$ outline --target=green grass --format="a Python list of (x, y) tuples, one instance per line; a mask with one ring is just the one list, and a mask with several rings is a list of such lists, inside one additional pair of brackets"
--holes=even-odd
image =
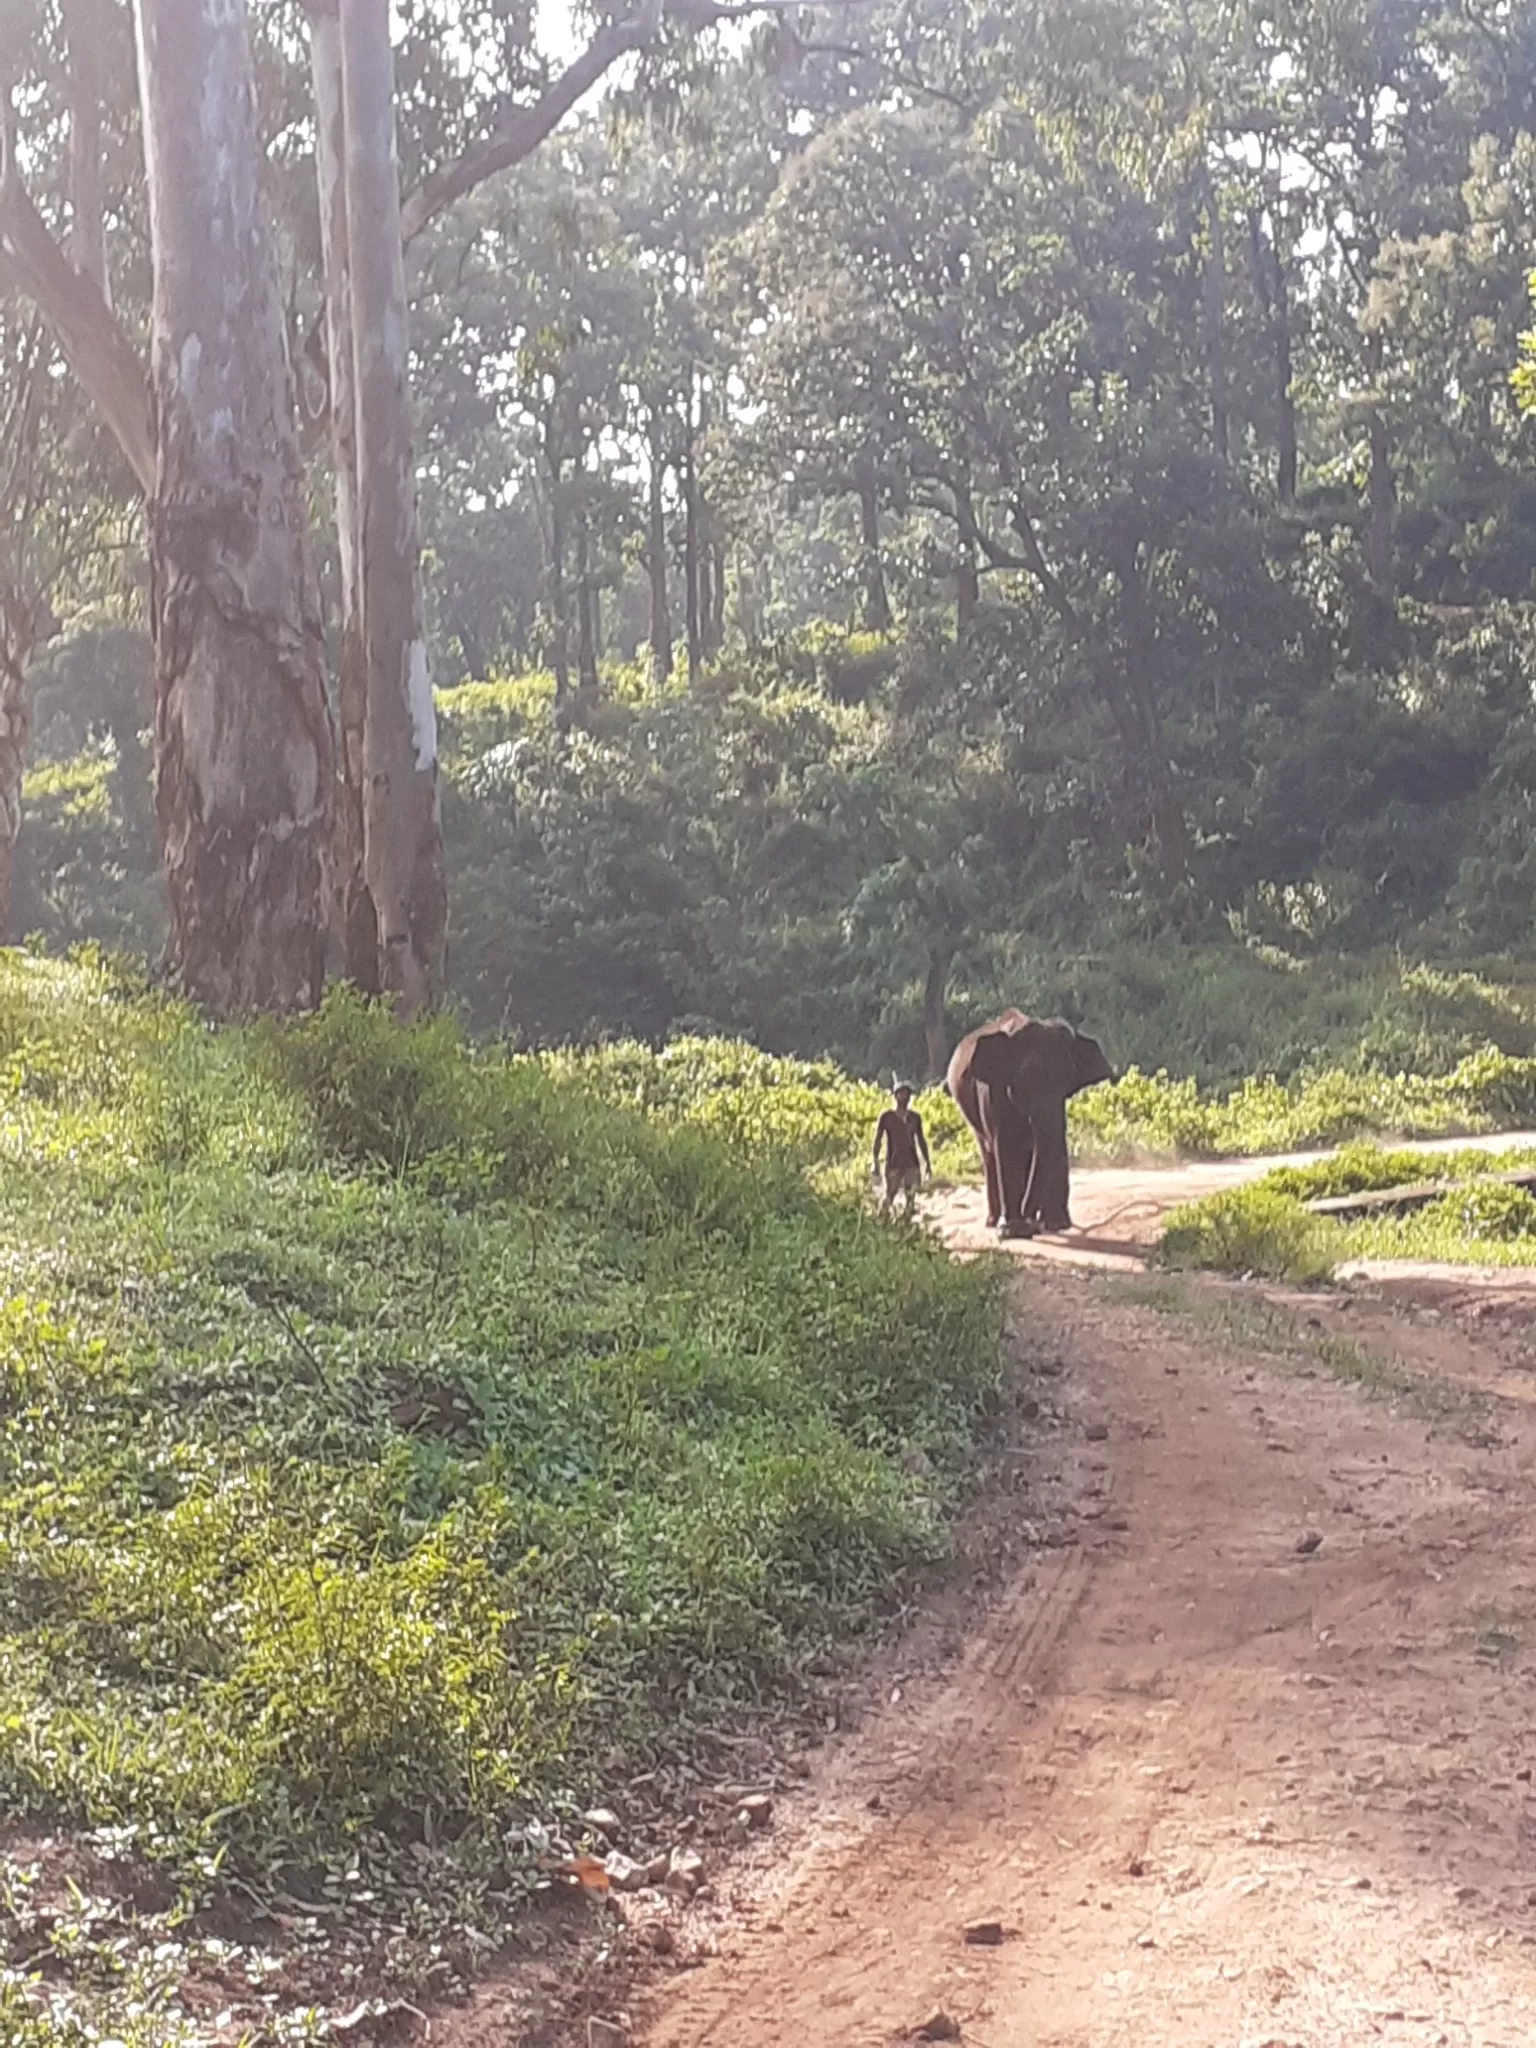
[(1107, 1290), (1118, 1298), (1209, 1330), (1239, 1349), (1323, 1369), (1331, 1378), (1373, 1394), (1412, 1399), (1425, 1413), (1439, 1413), (1465, 1397), (1405, 1372), (1350, 1338), (1305, 1328), (1289, 1310), (1253, 1294), (1202, 1289), (1182, 1275), (1165, 1273), (1107, 1282)]
[[(1252, 1156), (1335, 1145), (1378, 1133), (1421, 1138), (1480, 1133), (1536, 1121), (1536, 1061), (1487, 1048), (1438, 1077), (1333, 1070), (1288, 1083), (1252, 1079), (1229, 1091), (1208, 1093), (1192, 1081), (1130, 1071), (1117, 1082), (1092, 1089), (1068, 1105), (1074, 1157), (1093, 1164), (1188, 1157)], [(550, 1072), (577, 1077), (606, 1100), (710, 1131), (737, 1148), (771, 1147), (811, 1168), (834, 1174), (862, 1162), (887, 1096), (880, 1087), (849, 1078), (835, 1063), (775, 1057), (734, 1040), (677, 1038), (659, 1053), (631, 1043), (545, 1057)], [(979, 1172), (974, 1140), (944, 1088), (931, 1086), (916, 1097), (941, 1176), (970, 1179)]]
[[(1164, 1264), (1285, 1279), (1304, 1284), (1324, 1279), (1339, 1265), (1355, 1257), (1508, 1266), (1536, 1265), (1536, 1197), (1488, 1178), (1500, 1171), (1536, 1165), (1536, 1152), (1519, 1149), (1496, 1153), (1464, 1151), (1429, 1154), (1354, 1145), (1329, 1160), (1298, 1168), (1280, 1168), (1250, 1185), (1183, 1206), (1168, 1217), (1160, 1253)], [(1350, 1220), (1315, 1216), (1304, 1205), (1309, 1200), (1394, 1186), (1445, 1182), (1447, 1194), (1411, 1211)]]
[(558, 1823), (602, 1791), (615, 1751), (632, 1772), (705, 1725), (796, 1695), (812, 1665), (847, 1648), (906, 1600), (943, 1546), (1000, 1373), (1000, 1283), (843, 1196), (817, 1192), (769, 1131), (717, 1131), (619, 1106), (552, 1063), (471, 1054), (446, 1022), (407, 1032), (341, 995), (306, 1022), (218, 1034), (92, 965), (0, 953), (0, 1805), (165, 1859), (177, 1870), (307, 1895), (361, 1862), (375, 1891), (412, 1890), (423, 1845), (441, 1858), (440, 1903), (532, 1882), (534, 1865), (513, 1831), (530, 1815)]

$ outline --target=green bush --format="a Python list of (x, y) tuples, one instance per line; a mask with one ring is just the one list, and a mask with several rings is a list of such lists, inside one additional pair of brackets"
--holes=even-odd
[(1495, 1155), (1472, 1148), (1433, 1152), (1385, 1148), (1356, 1141), (1329, 1157), (1303, 1166), (1278, 1168), (1265, 1177), (1263, 1185), (1306, 1201), (1443, 1181), (1471, 1180), (1498, 1168), (1512, 1168), (1536, 1161), (1536, 1153), (1516, 1149)]
[(1536, 1200), (1526, 1189), (1494, 1183), (1485, 1183), (1457, 1190), (1433, 1206), (1430, 1220), (1473, 1242), (1488, 1240), (1509, 1244), (1523, 1239), (1536, 1239)]
[[(1499, 1172), (1536, 1165), (1536, 1151), (1514, 1150), (1496, 1154), (1472, 1150), (1430, 1154), (1355, 1145), (1312, 1165), (1277, 1169), (1251, 1185), (1183, 1207), (1170, 1217), (1160, 1256), (1171, 1264), (1301, 1279), (1318, 1278), (1349, 1257), (1510, 1264), (1536, 1263), (1536, 1199), (1523, 1189), (1492, 1178)], [(1446, 1182), (1446, 1195), (1409, 1210), (1376, 1212), (1359, 1217), (1317, 1217), (1303, 1206), (1315, 1199), (1434, 1182)]]
[(1300, 1201), (1263, 1184), (1229, 1191), (1177, 1209), (1168, 1219), (1159, 1253), (1163, 1262), (1174, 1267), (1200, 1267), (1229, 1274), (1256, 1275), (1304, 1284), (1326, 1280), (1335, 1262), (1327, 1227), (1309, 1213)]
[(8, 1253), (0, 1342), (0, 1794), (9, 1812), (132, 1829), (139, 1844), (248, 1871), (416, 1840), (429, 1825), (474, 1855), (519, 1813), (601, 1787), (600, 1758), (618, 1741), (640, 1756), (667, 1746), (677, 1725), (792, 1694), (810, 1665), (899, 1606), (943, 1543), (1000, 1370), (999, 1281), (807, 1181), (802, 1163), (828, 1141), (814, 1106), (791, 1096), (785, 1118), (682, 1113), (718, 1093), (631, 1049), (592, 1065), (473, 1052), (446, 1021), (406, 1031), (345, 992), (306, 1019), (223, 1033), (115, 981), (106, 966), (0, 953), (0, 1221)]

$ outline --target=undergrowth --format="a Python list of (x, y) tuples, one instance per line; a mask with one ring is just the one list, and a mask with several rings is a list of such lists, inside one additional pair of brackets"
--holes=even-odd
[[(1517, 1149), (1500, 1153), (1472, 1150), (1425, 1153), (1354, 1144), (1325, 1161), (1275, 1170), (1252, 1184), (1181, 1207), (1168, 1218), (1159, 1256), (1166, 1265), (1255, 1274), (1305, 1284), (1321, 1280), (1350, 1259), (1377, 1258), (1463, 1264), (1536, 1265), (1536, 1195), (1495, 1178), (1501, 1171), (1536, 1168), (1536, 1151)], [(1316, 1215), (1305, 1204), (1316, 1199), (1391, 1188), (1443, 1184), (1447, 1192), (1414, 1208), (1350, 1219)]]
[(344, 994), (303, 1022), (213, 1033), (180, 1008), (120, 985), (104, 967), (0, 953), (0, 1799), (12, 1819), (69, 1824), (197, 1877), (303, 1891), (419, 1887), (422, 1856), (443, 1888), (516, 1890), (536, 1876), (524, 1821), (575, 1814), (619, 1755), (631, 1771), (664, 1754), (680, 1729), (780, 1700), (911, 1593), (967, 1480), (973, 1434), (999, 1383), (999, 1284), (846, 1198), (817, 1192), (765, 1133), (640, 1116), (551, 1065), (471, 1053), (446, 1021), (405, 1032)]
[[(1255, 1156), (1331, 1145), (1380, 1134), (1424, 1139), (1536, 1124), (1536, 1058), (1515, 1057), (1489, 1047), (1440, 1076), (1337, 1069), (1307, 1074), (1292, 1082), (1253, 1078), (1226, 1092), (1204, 1092), (1195, 1081), (1130, 1070), (1114, 1083), (1097, 1086), (1069, 1103), (1069, 1128), (1075, 1158), (1103, 1163), (1184, 1157)], [(771, 1147), (801, 1164), (831, 1171), (861, 1160), (887, 1097), (879, 1087), (851, 1079), (831, 1062), (775, 1057), (733, 1040), (678, 1038), (658, 1053), (632, 1042), (545, 1056), (544, 1063), (555, 1075), (577, 1076), (604, 1099), (709, 1130), (739, 1148)], [(978, 1172), (974, 1142), (946, 1090), (936, 1085), (917, 1095), (939, 1174), (962, 1179)]]

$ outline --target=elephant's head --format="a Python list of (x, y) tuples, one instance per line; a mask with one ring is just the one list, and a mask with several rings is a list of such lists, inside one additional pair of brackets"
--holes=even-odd
[(1014, 1094), (1024, 1106), (1036, 1098), (1062, 1101), (1090, 1087), (1117, 1078), (1099, 1042), (1064, 1023), (1026, 1019), (1016, 1014), (983, 1032), (975, 1040), (970, 1069), (976, 1081)]

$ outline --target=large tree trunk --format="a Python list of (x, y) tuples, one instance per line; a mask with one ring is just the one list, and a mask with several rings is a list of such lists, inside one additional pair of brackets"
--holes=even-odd
[(866, 470), (859, 475), (857, 491), (860, 515), (862, 580), (864, 595), (864, 624), (869, 631), (886, 634), (892, 629), (893, 619), (880, 551), (879, 510), (873, 475)]
[(1276, 405), (1277, 496), (1282, 504), (1289, 505), (1296, 496), (1299, 465), (1299, 440), (1294, 385), (1293, 355), (1290, 319), (1290, 288), (1276, 228), (1273, 240), (1267, 243), (1260, 213), (1255, 209), (1250, 215), (1250, 232), (1256, 286), (1265, 312), (1271, 347)]
[(941, 1080), (946, 1071), (949, 1055), (946, 1006), (947, 986), (954, 955), (950, 947), (934, 946), (929, 952), (923, 997), (923, 1024), (927, 1062), (927, 1078), (931, 1081)]
[(1217, 459), (1224, 464), (1229, 460), (1229, 420), (1225, 336), (1226, 266), (1224, 226), (1217, 189), (1207, 170), (1203, 177), (1208, 246), (1203, 279), (1203, 298), (1206, 352), (1210, 391), (1212, 440)]
[(435, 709), (424, 632), (410, 393), (406, 304), (388, 0), (341, 0), (346, 143), (346, 190), (357, 423), (358, 530), (367, 693), (364, 744), (364, 871), (377, 922), (380, 983), (407, 1017), (436, 1002), (443, 985), (447, 904), (439, 803)]
[(218, 1014), (290, 1009), (315, 1002), (322, 982), (333, 765), (322, 643), (305, 556), (305, 511), (282, 302), (263, 197), (245, 0), (137, 0), (140, 76), (155, 281), (153, 378), (158, 474), (150, 508), (151, 616), (155, 644), (157, 801), (171, 905), (171, 958), (189, 995)]
[(15, 939), (11, 928), (16, 848), (22, 822), (22, 788), (30, 731), (30, 708), (24, 661), (13, 659), (0, 647), (0, 945)]
[(1376, 593), (1384, 605), (1390, 606), (1395, 600), (1395, 515), (1396, 491), (1388, 426), (1381, 409), (1379, 388), (1384, 362), (1383, 337), (1374, 331), (1367, 340), (1366, 367), (1374, 389), (1368, 420), (1369, 466), (1366, 553), (1367, 569)]
[(664, 497), (665, 461), (662, 417), (658, 409), (651, 412), (648, 423), (647, 533), (647, 569), (650, 596), (649, 633), (653, 685), (658, 691), (673, 672), (672, 620), (669, 607), (667, 545)]
[(350, 248), (345, 177), (346, 135), (339, 0), (309, 0), (318, 188), (324, 282), (330, 432), (332, 445), (341, 606), (337, 677), (340, 752), (333, 910), (346, 977), (369, 995), (380, 992), (380, 972), (377, 919), (364, 872), (365, 740), (367, 689), (357, 511), (356, 387), (353, 357)]

